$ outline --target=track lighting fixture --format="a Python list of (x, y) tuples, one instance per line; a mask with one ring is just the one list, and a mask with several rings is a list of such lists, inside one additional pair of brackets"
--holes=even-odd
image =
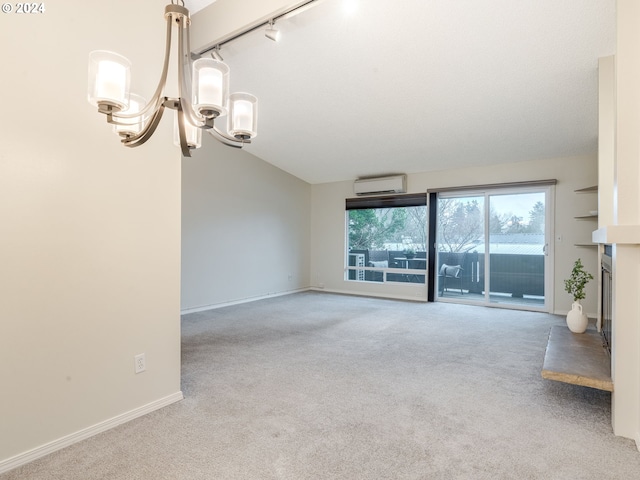
[(279, 30), (275, 29), (274, 26), (274, 21), (270, 19), (268, 23), (268, 27), (265, 31), (265, 36), (271, 40), (275, 41), (277, 42), (279, 38), (280, 33)]
[(220, 53), (220, 45), (216, 45), (212, 51), (211, 52), (211, 56), (213, 59), (221, 62), (224, 61), (224, 60)]

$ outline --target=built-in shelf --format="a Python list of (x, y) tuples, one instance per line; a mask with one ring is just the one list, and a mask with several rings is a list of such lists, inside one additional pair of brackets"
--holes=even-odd
[[(574, 216), (574, 220), (598, 220), (598, 214), (596, 210), (593, 211), (597, 213), (589, 213), (587, 214)], [(575, 190), (574, 189), (574, 193), (582, 194), (583, 193), (598, 193), (598, 185), (593, 186), (587, 187)], [(579, 243), (573, 245), (579, 247), (593, 247), (598, 245), (591, 243)]]

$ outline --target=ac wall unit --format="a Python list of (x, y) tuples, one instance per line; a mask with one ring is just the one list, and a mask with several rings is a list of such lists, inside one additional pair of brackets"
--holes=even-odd
[(354, 185), (354, 193), (358, 195), (385, 194), (392, 193), (406, 193), (406, 175), (397, 175), (373, 178), (368, 178), (355, 180)]

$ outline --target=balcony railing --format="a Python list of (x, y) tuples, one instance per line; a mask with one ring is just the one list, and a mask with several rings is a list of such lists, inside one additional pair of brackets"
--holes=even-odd
[[(415, 258), (407, 258), (402, 251), (373, 250), (351, 250), (348, 256), (347, 279), (356, 281), (381, 282), (425, 283), (427, 263), (426, 252), (416, 252)], [(489, 260), (490, 274), (490, 292), (506, 294), (518, 299), (526, 295), (544, 297), (544, 255), (516, 254), (490, 254)], [(484, 292), (485, 276), (485, 253), (469, 252), (463, 253), (439, 252), (437, 270), (438, 272), (443, 264), (461, 266), (460, 280), (461, 290), (470, 293), (480, 293)]]

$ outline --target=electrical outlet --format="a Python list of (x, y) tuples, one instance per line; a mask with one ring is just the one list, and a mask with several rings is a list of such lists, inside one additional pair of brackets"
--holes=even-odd
[(145, 354), (143, 353), (135, 356), (134, 358), (135, 372), (136, 374), (144, 372), (146, 368), (146, 365)]

